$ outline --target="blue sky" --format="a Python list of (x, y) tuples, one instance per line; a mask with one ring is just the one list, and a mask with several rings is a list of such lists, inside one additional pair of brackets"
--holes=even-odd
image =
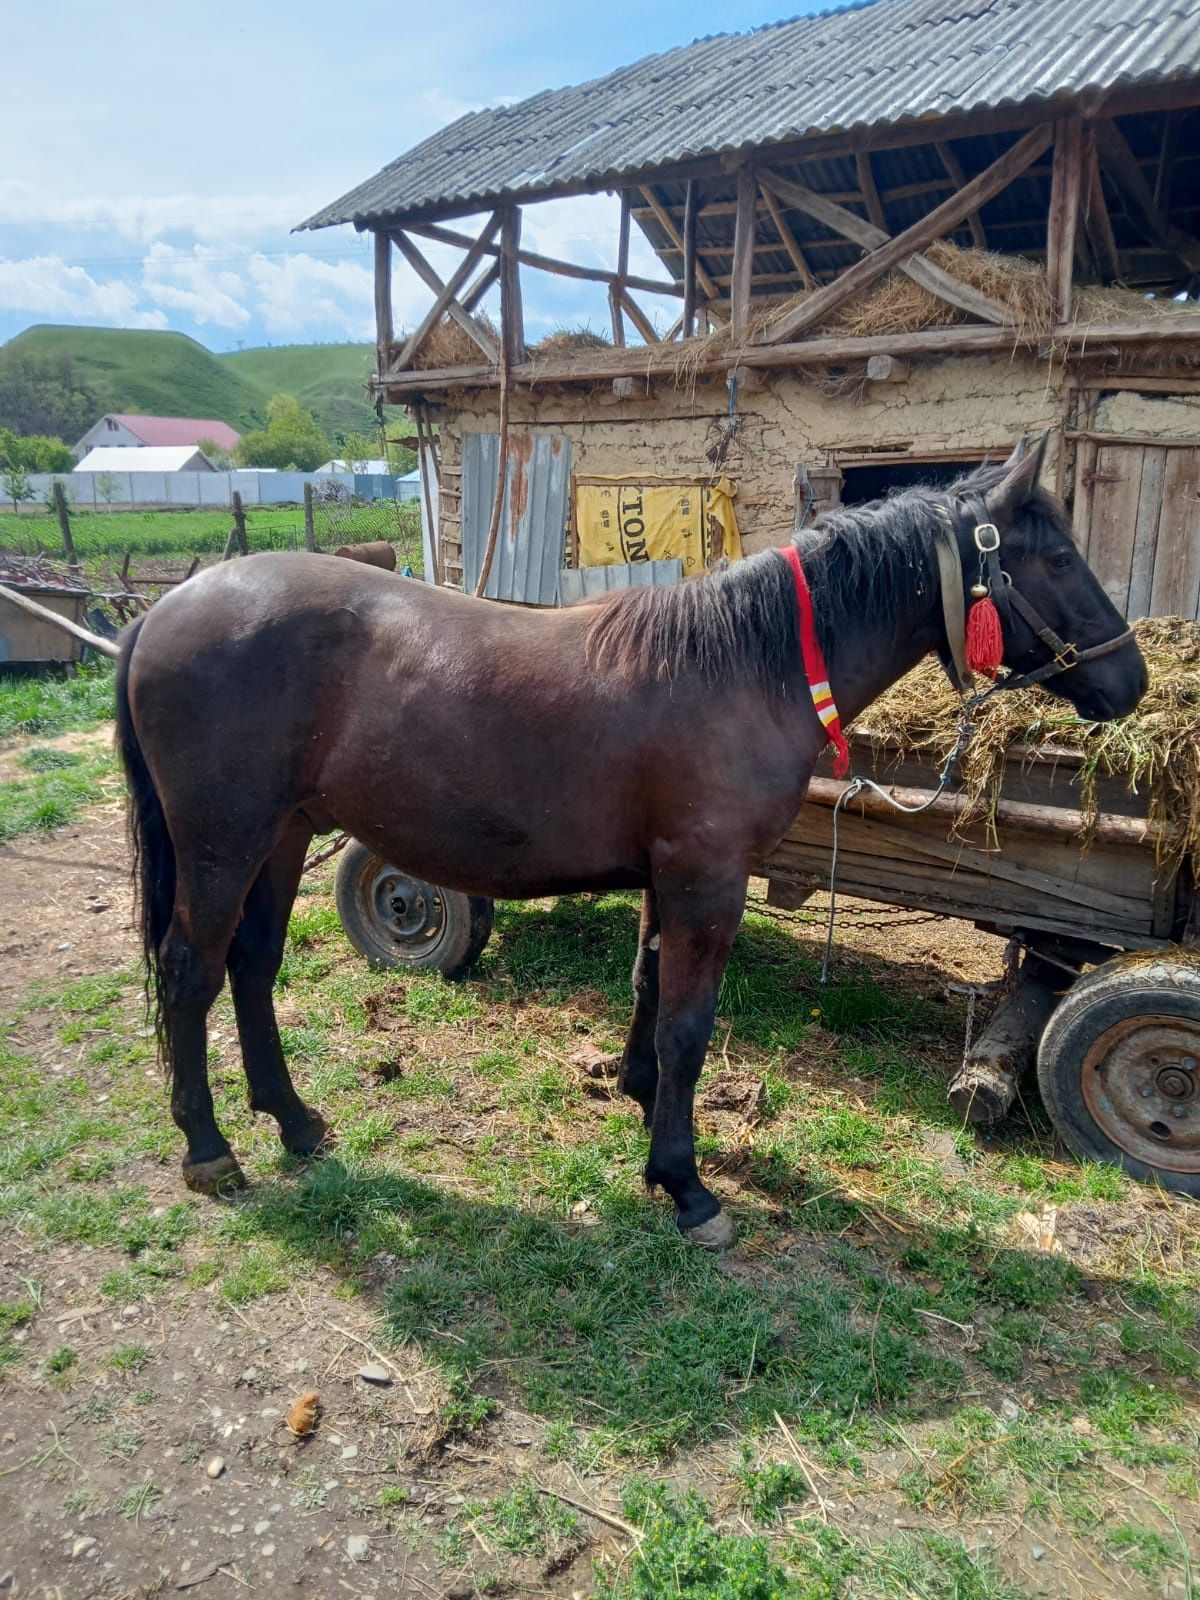
[[(36, 321), (179, 329), (217, 350), (271, 343), (371, 337), (371, 246), (349, 227), (291, 236), (293, 225), (462, 112), (599, 75), (630, 60), (710, 33), (741, 30), (822, 7), (793, 0), (694, 0), (659, 3), (524, 0), (520, 6), (465, 0), (419, 5), (350, 0), (333, 7), (308, 0), (212, 0), (202, 8), (172, 0), (126, 0), (115, 8), (81, 0), (16, 1), (5, 7), (3, 118), (7, 156), (0, 182), (0, 342)], [(610, 264), (615, 243), (614, 202), (597, 197), (529, 209), (524, 227), (528, 247), (586, 262)], [(532, 330), (607, 317), (596, 294), (539, 274), (526, 274), (526, 311)], [(397, 321), (419, 319), (431, 297), (403, 267), (396, 280)]]

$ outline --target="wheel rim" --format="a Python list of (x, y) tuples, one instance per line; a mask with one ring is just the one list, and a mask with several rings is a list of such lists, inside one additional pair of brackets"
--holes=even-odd
[(1081, 1089), (1086, 1107), (1099, 1127), (1124, 1153), (1151, 1167), (1182, 1173), (1200, 1172), (1200, 1030), (1180, 1016), (1140, 1015), (1113, 1025), (1096, 1040), (1083, 1061)]
[(366, 900), (373, 919), (383, 939), (403, 953), (415, 953), (432, 948), (444, 933), (446, 922), (446, 910), (441, 891), (436, 887), (384, 864), (375, 866), (366, 883)]

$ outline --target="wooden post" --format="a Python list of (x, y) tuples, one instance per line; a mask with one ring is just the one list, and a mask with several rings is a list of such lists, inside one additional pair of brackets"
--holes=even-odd
[(510, 205), (504, 208), (501, 232), (501, 303), (502, 337), (505, 361), (509, 368), (525, 360), (525, 344), (519, 262), (518, 258), (521, 227), (521, 213), (518, 207)]
[(730, 291), (731, 303), (731, 332), (734, 340), (744, 340), (749, 333), (757, 188), (753, 167), (745, 163), (737, 173), (737, 201), (733, 263)]
[(390, 359), (390, 348), (394, 337), (392, 303), (391, 258), (391, 237), (387, 230), (381, 227), (374, 234), (374, 294), (377, 340), (377, 373), (381, 376), (387, 371)]
[(313, 503), (313, 488), (311, 482), (306, 481), (304, 485), (304, 528), (306, 549), (313, 554), (317, 552)]
[(620, 213), (616, 276), (609, 286), (609, 301), (614, 345), (622, 348), (625, 344), (625, 334), (623, 310), (623, 297), (628, 267), (631, 213), (630, 191), (622, 190), (620, 197)]
[(1075, 245), (1079, 214), (1083, 171), (1083, 149), (1082, 124), (1080, 118), (1069, 118), (1056, 123), (1052, 173), (1052, 184), (1047, 237), (1047, 275), (1056, 324), (1071, 320)]
[(699, 208), (698, 185), (695, 179), (687, 181), (685, 204), (683, 237), (684, 247), (683, 270), (683, 286), (684, 292), (681, 337), (689, 340), (695, 333), (696, 292), (696, 243), (697, 213)]
[(65, 554), (68, 564), (72, 566), (78, 566), (78, 557), (74, 546), (68, 505), (62, 483), (56, 479), (53, 486), (53, 501), (57, 515)]
[(245, 555), (249, 554), (245, 523), (245, 514), (240, 493), (233, 490), (232, 497), (233, 526), (230, 531), (223, 553), (222, 561), (230, 559), (236, 554)]

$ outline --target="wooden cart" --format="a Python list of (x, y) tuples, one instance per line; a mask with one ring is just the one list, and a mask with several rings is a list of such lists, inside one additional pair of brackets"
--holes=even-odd
[[(1099, 780), (1099, 816), (1084, 837), (1079, 753), (1014, 747), (1005, 765), (992, 835), (983, 823), (963, 824), (964, 800), (951, 793), (917, 816), (903, 814), (869, 791), (843, 806), (839, 820), (838, 893), (960, 917), (998, 935), (1019, 935), (1024, 950), (1014, 984), (950, 1085), (951, 1101), (968, 1121), (993, 1122), (1009, 1110), (1022, 1069), (1036, 1062), (1044, 1102), (1066, 1144), (1079, 1155), (1121, 1164), (1137, 1178), (1200, 1196), (1200, 958), (1188, 949), (1200, 939), (1200, 899), (1190, 870), (1159, 870), (1156, 849), (1162, 842), (1146, 819), (1146, 796), (1133, 794), (1119, 777)], [(830, 882), (834, 805), (846, 787), (821, 768), (811, 784), (805, 807), (767, 864), (770, 902), (793, 908)], [(935, 762), (879, 737), (854, 736), (853, 772), (873, 778), (908, 806), (927, 800), (937, 783)]]

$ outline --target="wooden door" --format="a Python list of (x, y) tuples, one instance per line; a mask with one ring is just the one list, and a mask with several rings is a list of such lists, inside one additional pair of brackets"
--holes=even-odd
[(1102, 437), (1085, 442), (1081, 455), (1075, 503), (1075, 532), (1079, 545), (1116, 607), (1128, 618), (1175, 615), (1194, 620), (1200, 618), (1200, 450), (1194, 443), (1159, 440), (1106, 442)]

